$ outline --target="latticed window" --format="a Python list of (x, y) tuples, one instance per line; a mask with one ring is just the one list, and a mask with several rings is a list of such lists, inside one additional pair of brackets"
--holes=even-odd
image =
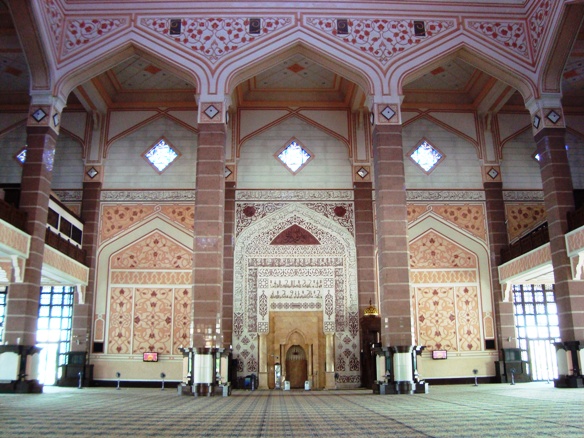
[(54, 287), (42, 287), (40, 296), (39, 309), (39, 315), (37, 325), (37, 344), (41, 349), (39, 370), (42, 370), (39, 379), (42, 383), (49, 385), (53, 384), (58, 376), (56, 372), (61, 371), (60, 366), (65, 364), (66, 359), (65, 354), (71, 350), (71, 334), (74, 297), (74, 287), (56, 286)]
[(560, 341), (559, 323), (553, 285), (513, 285), (513, 299), (518, 345), (522, 352), (522, 360), (528, 361), (531, 366), (531, 373), (534, 380), (550, 380), (557, 377), (557, 366), (554, 343)]
[(180, 157), (180, 152), (169, 143), (165, 138), (162, 138), (146, 151), (143, 156), (146, 160), (158, 173), (162, 173), (164, 171), (174, 162)]
[(420, 167), (424, 172), (428, 174), (432, 172), (440, 162), (444, 160), (445, 156), (439, 149), (431, 144), (424, 138), (419, 144), (410, 151), (409, 155), (410, 159)]
[(275, 157), (291, 172), (295, 174), (308, 164), (313, 158), (313, 154), (296, 139), (291, 139), (286, 145), (275, 154)]

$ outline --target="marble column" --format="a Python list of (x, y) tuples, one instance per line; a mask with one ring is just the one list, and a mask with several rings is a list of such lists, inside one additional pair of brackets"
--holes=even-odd
[(194, 324), (193, 345), (198, 348), (221, 346), (223, 342), (221, 338), (222, 306), (224, 233), (225, 212), (224, 152), (226, 137), (226, 126), (221, 123), (200, 123), (196, 170), (196, 194), (194, 218), (193, 290), (193, 310)]
[(262, 333), (258, 335), (259, 339), (259, 374), (258, 389), (268, 389), (268, 356), (267, 337), (267, 333)]
[(373, 132), (374, 173), (375, 177), (376, 210), (380, 300), (381, 332), (381, 341), (383, 346), (413, 346), (413, 327), (409, 280), (409, 266), (407, 228), (407, 213), (401, 125), (376, 125)]
[(326, 338), (325, 341), (325, 389), (336, 389), (335, 368), (334, 340), (335, 334), (333, 333), (325, 333)]
[(484, 182), (483, 184), (485, 193), (487, 226), (489, 238), (490, 267), (494, 301), (496, 331), (497, 341), (499, 348), (515, 348), (516, 344), (513, 340), (516, 336), (513, 304), (512, 300), (508, 302), (502, 301), (503, 296), (501, 286), (499, 282), (499, 276), (498, 267), (501, 262), (501, 250), (509, 245), (508, 236), (506, 227), (505, 204), (503, 197), (502, 182)]

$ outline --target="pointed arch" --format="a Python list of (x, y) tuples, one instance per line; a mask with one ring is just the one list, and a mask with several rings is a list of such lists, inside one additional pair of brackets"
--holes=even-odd
[(440, 64), (450, 59), (458, 58), (511, 86), (520, 92), (526, 102), (531, 98), (540, 95), (533, 79), (533, 74), (525, 71), (520, 71), (519, 67), (513, 69), (513, 63), (509, 62), (505, 63), (500, 62), (496, 53), (481, 47), (473, 47), (462, 33), (456, 37), (440, 46), (440, 56), (436, 57), (437, 46), (434, 51), (426, 53), (407, 53), (400, 61), (396, 62), (396, 68), (390, 71), (389, 82), (392, 94), (403, 95), (403, 86), (435, 68)]

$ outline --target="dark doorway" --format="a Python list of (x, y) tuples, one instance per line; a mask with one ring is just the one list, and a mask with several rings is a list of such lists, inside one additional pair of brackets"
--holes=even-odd
[(307, 379), (307, 362), (305, 350), (300, 345), (293, 345), (288, 349), (286, 356), (286, 378), (290, 383), (291, 390), (292, 389), (304, 388), (305, 382)]

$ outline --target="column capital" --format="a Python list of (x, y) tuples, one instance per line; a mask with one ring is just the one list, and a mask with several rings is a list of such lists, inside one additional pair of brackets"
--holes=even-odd
[(27, 122), (27, 127), (48, 127), (58, 134), (59, 133), (61, 114), (66, 104), (61, 98), (47, 93), (33, 93), (31, 95), (31, 100)]
[(220, 124), (227, 124), (229, 121), (229, 108), (231, 104), (231, 99), (229, 96), (219, 95), (200, 95), (195, 95), (198, 106), (198, 115), (197, 120), (199, 124), (203, 123)]
[(398, 95), (385, 95), (383, 96), (375, 96), (370, 101), (370, 109), (369, 120), (372, 126), (381, 125), (401, 125), (402, 121), (401, 112), (401, 106), (404, 96)]
[(564, 115), (561, 102), (561, 94), (557, 93), (551, 93), (547, 94), (542, 94), (538, 99), (531, 99), (526, 102), (526, 107), (531, 114), (533, 135), (535, 135), (545, 128), (565, 128), (566, 126)]

